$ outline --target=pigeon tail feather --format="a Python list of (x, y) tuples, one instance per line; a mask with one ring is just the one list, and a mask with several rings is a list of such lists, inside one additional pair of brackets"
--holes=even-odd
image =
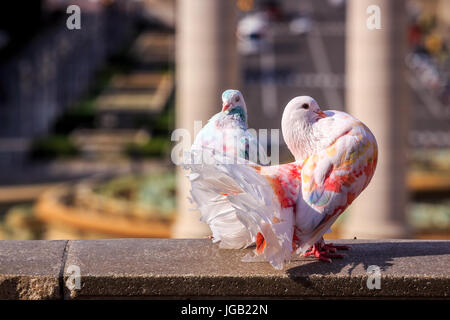
[(203, 150), (194, 149), (189, 152), (188, 157), (204, 160), (199, 164), (185, 163), (185, 168), (190, 170), (189, 178), (192, 186), (191, 193), (193, 199), (201, 213), (201, 220), (208, 224), (213, 234), (213, 242), (219, 242), (220, 248), (237, 249), (245, 248), (255, 243), (258, 236), (265, 244), (254, 251), (255, 255), (247, 254), (242, 260), (248, 262), (269, 261), (275, 269), (283, 268), (285, 261), (290, 259), (292, 252), (292, 245), (294, 218), (292, 208), (282, 208), (278, 199), (274, 194), (272, 187), (264, 175), (260, 173), (262, 167), (247, 161), (243, 164), (232, 163), (227, 156), (217, 154), (205, 147)]

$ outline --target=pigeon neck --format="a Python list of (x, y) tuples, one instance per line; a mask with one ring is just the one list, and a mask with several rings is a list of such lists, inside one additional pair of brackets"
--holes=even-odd
[(237, 118), (237, 120), (241, 121), (247, 124), (247, 118), (246, 113), (242, 107), (238, 106), (237, 106), (227, 111), (227, 115), (232, 117)]
[(304, 122), (297, 121), (289, 124), (289, 128), (283, 128), (283, 134), (287, 145), (289, 149), (294, 156), (297, 163), (301, 163), (315, 151), (315, 147), (317, 143), (316, 135), (314, 133), (314, 128), (311, 124)]
[(299, 137), (295, 145), (295, 151), (291, 150), (297, 162), (302, 162), (311, 155), (327, 148), (334, 143), (341, 137), (349, 132), (355, 125), (360, 124), (360, 121), (343, 112), (327, 111), (331, 114), (326, 118), (304, 127), (301, 132), (294, 135)]

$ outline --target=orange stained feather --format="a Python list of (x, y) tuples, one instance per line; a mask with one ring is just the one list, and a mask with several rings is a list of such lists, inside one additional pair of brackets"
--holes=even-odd
[(278, 217), (274, 216), (272, 219), (272, 222), (275, 224), (282, 222), (281, 221)]
[(264, 250), (266, 246), (266, 242), (263, 235), (259, 232), (258, 232), (256, 236), (256, 252), (259, 254), (261, 254)]
[[(304, 168), (309, 171), (314, 171), (315, 167), (316, 168), (319, 158), (317, 154), (314, 154), (306, 159), (302, 167), (306, 167)], [(309, 161), (310, 160), (312, 161)]]
[(274, 192), (278, 199), (280, 203), (282, 208), (286, 208), (292, 206), (294, 201), (287, 196), (285, 191), (283, 187), (283, 183), (282, 179), (278, 176), (274, 177), (267, 177), (267, 178), (271, 185)]
[(327, 155), (330, 157), (334, 157), (336, 155), (337, 151), (337, 149), (335, 145), (333, 144), (332, 146), (326, 149)]
[(353, 202), (357, 195), (354, 193), (349, 192), (347, 195), (347, 205), (349, 205)]
[(251, 167), (257, 171), (257, 173), (260, 173), (261, 171), (261, 167), (259, 166), (254, 165), (250, 165)]
[(312, 175), (309, 175), (303, 174), (303, 179), (302, 179), (305, 184), (307, 184), (311, 181), (312, 177)]
[(285, 164), (272, 169), (277, 171), (271, 175), (267, 175), (265, 176), (267, 180), (270, 184), (273, 190), (279, 201), (282, 208), (292, 207), (295, 203), (295, 199), (289, 194), (295, 194), (300, 182), (301, 176), (301, 166), (297, 164)]
[(373, 165), (374, 161), (371, 159), (370, 158), (363, 170), (367, 177), (371, 176), (371, 174), (372, 174), (374, 170), (374, 166)]
[(335, 192), (341, 192), (343, 186), (348, 187), (355, 181), (355, 177), (350, 174), (346, 174), (348, 175), (330, 175), (326, 180), (324, 184), (325, 190), (327, 190)]
[(301, 179), (301, 166), (296, 164), (289, 164), (287, 165), (288, 169), (288, 175), (289, 179)]
[(297, 235), (294, 229), (293, 235), (292, 246), (292, 250), (295, 251), (298, 247), (297, 242), (300, 240)]

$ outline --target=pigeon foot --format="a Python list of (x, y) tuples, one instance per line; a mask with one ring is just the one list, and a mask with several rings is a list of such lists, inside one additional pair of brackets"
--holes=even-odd
[(345, 254), (336, 254), (334, 253), (338, 250), (350, 250), (351, 247), (347, 246), (334, 245), (333, 243), (326, 244), (322, 241), (313, 245), (304, 255), (306, 257), (313, 255), (319, 260), (322, 261), (326, 262), (331, 263), (333, 258), (339, 259), (345, 257)]

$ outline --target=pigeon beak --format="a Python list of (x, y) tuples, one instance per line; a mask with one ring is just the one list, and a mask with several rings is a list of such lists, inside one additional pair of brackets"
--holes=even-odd
[(222, 110), (222, 112), (224, 112), (228, 110), (231, 105), (230, 103), (226, 103), (228, 104), (224, 104)]
[(327, 116), (323, 111), (319, 111), (315, 113), (321, 118), (326, 118)]

